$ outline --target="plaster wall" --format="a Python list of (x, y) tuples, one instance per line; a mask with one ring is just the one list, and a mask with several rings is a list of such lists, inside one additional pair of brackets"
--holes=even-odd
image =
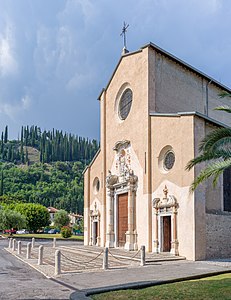
[[(100, 229), (99, 227), (102, 246), (103, 246), (104, 238), (103, 231), (104, 233), (104, 216), (103, 211), (104, 213), (103, 196), (103, 184), (102, 159), (102, 152), (100, 151), (98, 155), (91, 166), (90, 166), (85, 174), (84, 179), (85, 177), (84, 186), (84, 200), (85, 198), (84, 207), (84, 221), (85, 223), (84, 228), (84, 232), (86, 236), (86, 239), (84, 235), (84, 240), (85, 244), (88, 244), (90, 240), (90, 210), (94, 210), (95, 202), (97, 206), (97, 208), (100, 212)], [(94, 186), (94, 181), (97, 177), (100, 181), (100, 185), (99, 190), (98, 192)], [(86, 201), (87, 196), (85, 195), (88, 195), (88, 202)]]
[[(194, 173), (192, 169), (190, 172), (184, 170), (187, 163), (194, 155), (194, 143), (193, 139), (194, 127), (194, 123), (193, 116), (171, 117), (167, 117), (153, 116), (151, 120), (152, 135), (152, 192), (152, 199), (157, 198), (162, 198), (164, 186), (167, 186), (169, 194), (175, 196), (179, 205), (177, 217), (177, 227), (179, 246), (179, 254), (193, 260), (195, 258), (194, 247), (194, 195), (189, 193), (189, 187), (194, 177)], [(165, 171), (161, 159), (161, 155), (162, 151), (167, 145), (172, 147), (172, 150), (175, 154), (175, 162), (173, 167), (170, 171)], [(155, 222), (153, 222), (153, 232), (155, 232)]]
[[(147, 135), (148, 122), (148, 49), (144, 49), (143, 51), (132, 55), (124, 56), (119, 65), (106, 91), (106, 110), (105, 114), (106, 118), (106, 126), (105, 130), (106, 138), (106, 170), (112, 170), (112, 173), (116, 174), (115, 165), (115, 158), (116, 154), (113, 148), (118, 141), (127, 140), (131, 142), (131, 168), (138, 177), (138, 183), (136, 209), (137, 213), (136, 216), (136, 220), (138, 236), (138, 247), (142, 244), (147, 244), (148, 236), (148, 189), (148, 180), (147, 171), (145, 174), (145, 156), (147, 160), (148, 144), (148, 133)], [(123, 121), (119, 118), (118, 111), (119, 100), (124, 90), (129, 87), (133, 93), (133, 99), (131, 109), (127, 118)]]
[(154, 79), (155, 87), (155, 103), (150, 105), (151, 112), (173, 113), (191, 111), (189, 112), (195, 111), (199, 112), (228, 125), (231, 125), (231, 121), (227, 113), (214, 110), (215, 107), (222, 105), (229, 105), (230, 100), (226, 98), (220, 99), (219, 95), (223, 90), (211, 81), (167, 57), (162, 54), (158, 53), (154, 50), (150, 48), (152, 58), (155, 62), (155, 81)]

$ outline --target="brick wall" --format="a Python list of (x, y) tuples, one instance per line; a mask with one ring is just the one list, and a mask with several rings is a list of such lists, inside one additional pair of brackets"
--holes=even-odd
[(206, 214), (206, 235), (207, 239), (206, 241), (207, 258), (226, 258), (231, 257), (231, 214), (229, 213), (226, 213), (222, 214)]

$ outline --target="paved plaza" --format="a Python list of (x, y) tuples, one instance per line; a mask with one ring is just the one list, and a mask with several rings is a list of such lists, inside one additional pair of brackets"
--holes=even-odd
[[(31, 266), (43, 274), (47, 277), (55, 277), (55, 252), (60, 249), (61, 255), (61, 273), (58, 277), (64, 277), (70, 273), (97, 272), (103, 272), (103, 258), (104, 248), (89, 246), (83, 246), (83, 244), (79, 242), (74, 242), (56, 241), (54, 248), (53, 241), (36, 241), (31, 250), (31, 256), (29, 260), (26, 256), (28, 241), (21, 241), (22, 248), (20, 254), (18, 254), (17, 249), (19, 240), (17, 240), (15, 249), (13, 252), (12, 248), (6, 248), (6, 250), (18, 258)], [(128, 251), (120, 249), (109, 249), (108, 259), (109, 263), (109, 270), (140, 267), (141, 257), (140, 251)], [(146, 263), (150, 264), (162, 261), (172, 261), (185, 259), (182, 257), (177, 257), (169, 255), (162, 255), (146, 254)], [(39, 246), (43, 245), (43, 261), (42, 265), (38, 265), (38, 260)]]
[[(7, 298), (10, 299), (69, 299), (87, 299), (87, 296), (99, 292), (128, 288), (141, 287), (145, 287), (166, 282), (170, 282), (209, 275), (227, 272), (231, 272), (231, 259), (224, 260), (204, 261), (196, 262), (188, 261), (181, 257), (177, 257), (159, 254), (158, 255), (146, 254), (146, 262), (145, 266), (140, 266), (140, 252), (131, 251), (131, 252), (118, 249), (109, 249), (109, 267), (106, 271), (102, 269), (103, 263), (103, 249), (96, 247), (84, 247), (82, 243), (76, 242), (57, 241), (55, 249), (52, 242), (36, 241), (35, 246), (32, 250), (30, 259), (26, 259), (26, 249), (27, 241), (22, 241), (22, 253), (18, 255), (16, 246), (16, 252), (8, 248), (6, 242), (4, 251), (14, 259), (18, 260), (28, 269), (27, 265), (40, 272), (40, 276), (44, 277), (44, 291), (51, 283), (56, 285), (55, 291), (51, 290), (49, 295), (54, 292), (54, 298), (45, 296), (40, 291), (40, 297), (36, 296), (29, 298)], [(61, 274), (55, 276), (55, 250), (61, 250)], [(44, 245), (44, 257), (42, 265), (38, 265), (38, 250), (40, 245)], [(68, 298), (61, 298), (65, 290), (66, 296), (68, 292)], [(60, 288), (60, 296), (57, 295)]]

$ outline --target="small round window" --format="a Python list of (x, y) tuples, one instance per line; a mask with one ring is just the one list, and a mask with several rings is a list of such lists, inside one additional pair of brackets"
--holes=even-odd
[(132, 103), (132, 92), (129, 88), (125, 90), (122, 95), (119, 104), (119, 117), (123, 120), (125, 120), (127, 117), (130, 111)]
[(175, 162), (175, 155), (173, 151), (168, 151), (165, 155), (164, 157), (163, 164), (165, 170), (169, 170), (172, 169)]

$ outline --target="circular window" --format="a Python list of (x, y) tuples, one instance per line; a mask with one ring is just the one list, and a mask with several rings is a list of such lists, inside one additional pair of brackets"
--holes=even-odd
[(122, 95), (119, 104), (119, 117), (123, 120), (125, 120), (127, 117), (130, 111), (132, 103), (132, 92), (129, 88), (125, 90)]
[(99, 192), (100, 186), (100, 182), (98, 177), (96, 177), (93, 182), (94, 193), (97, 194)]
[(172, 151), (168, 151), (165, 155), (164, 157), (163, 164), (164, 168), (167, 170), (173, 169), (172, 168), (175, 162), (175, 155)]
[(158, 159), (158, 166), (160, 171), (164, 174), (168, 173), (173, 167), (175, 163), (175, 154), (171, 145), (166, 145), (166, 146), (162, 148), (159, 154)]

